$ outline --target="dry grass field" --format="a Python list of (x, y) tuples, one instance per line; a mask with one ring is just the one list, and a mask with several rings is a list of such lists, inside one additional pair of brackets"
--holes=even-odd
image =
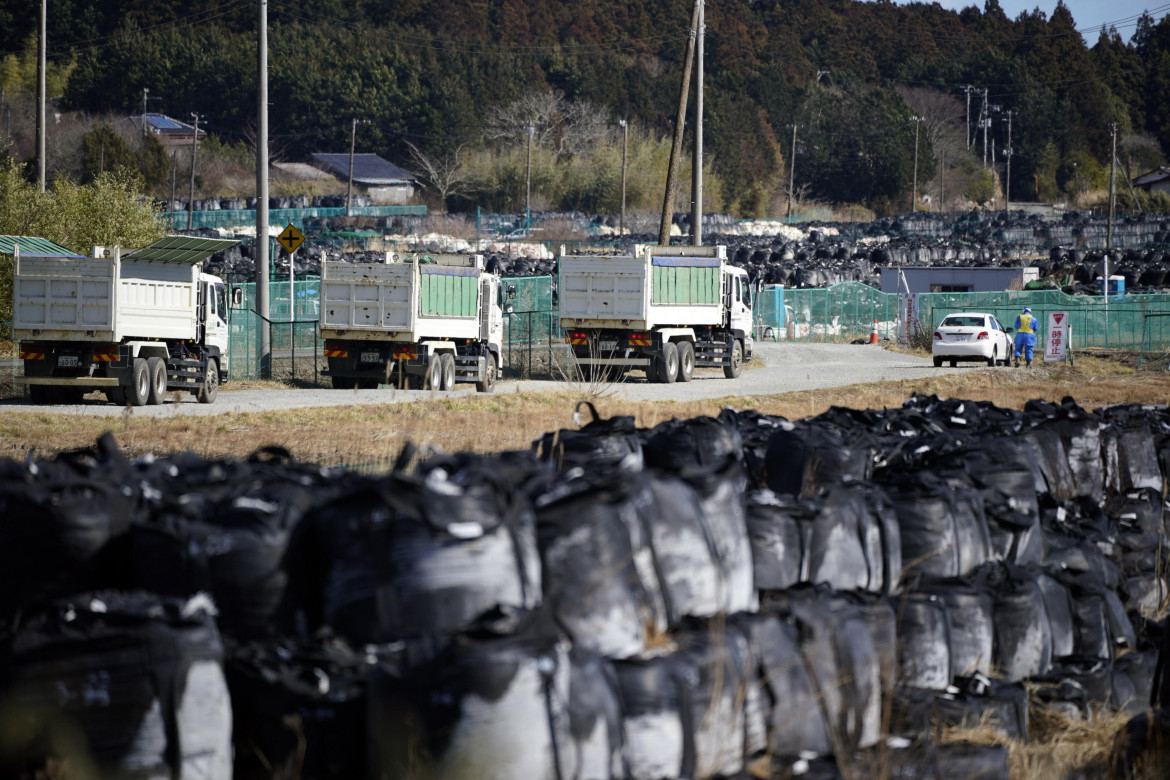
[[(212, 417), (182, 416), (155, 418), (135, 417), (131, 411), (115, 418), (6, 410), (0, 418), (0, 457), (23, 459), (31, 448), (40, 456), (91, 444), (108, 429), (130, 456), (190, 450), (206, 457), (243, 456), (264, 445), (283, 445), (298, 459), (329, 465), (375, 465), (392, 461), (406, 441), (450, 451), (469, 450), (484, 452), (526, 448), (544, 432), (572, 427), (575, 404), (588, 396), (560, 392), (516, 393), (504, 384), (492, 395), (429, 399), (411, 403), (293, 410), (267, 413), (226, 413)], [(602, 386), (589, 396), (603, 416), (633, 415), (639, 426), (649, 427), (668, 419), (717, 414), (721, 408), (751, 409), (792, 419), (816, 415), (832, 406), (879, 409), (899, 406), (914, 392), (993, 403), (1002, 407), (1021, 408), (1029, 399), (1059, 400), (1069, 395), (1086, 408), (1122, 403), (1165, 403), (1170, 401), (1170, 371), (1135, 370), (1123, 356), (1081, 357), (1074, 366), (999, 369), (940, 375), (926, 380), (864, 384), (832, 389), (679, 403), (624, 401)]]

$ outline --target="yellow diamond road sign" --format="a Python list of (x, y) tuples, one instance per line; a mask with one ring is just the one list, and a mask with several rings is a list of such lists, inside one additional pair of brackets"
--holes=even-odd
[(292, 254), (304, 243), (305, 237), (294, 225), (289, 224), (281, 233), (277, 238), (278, 242), (285, 248), (288, 253)]

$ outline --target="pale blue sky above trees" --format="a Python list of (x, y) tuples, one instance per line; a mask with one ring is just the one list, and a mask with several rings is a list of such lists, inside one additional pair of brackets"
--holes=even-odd
[[(1094, 45), (1102, 25), (1114, 25), (1123, 39), (1128, 40), (1133, 33), (1138, 16), (1144, 11), (1148, 11), (1156, 22), (1170, 11), (1170, 0), (1065, 0), (1064, 4), (1069, 10), (1088, 45)], [(1057, 0), (999, 0), (999, 4), (1008, 18), (1014, 19), (1021, 13), (1039, 9), (1050, 17), (1057, 4)], [(941, 7), (957, 11), (973, 5), (981, 10), (985, 7), (982, 0), (936, 0)], [(901, 5), (923, 0), (897, 0)]]

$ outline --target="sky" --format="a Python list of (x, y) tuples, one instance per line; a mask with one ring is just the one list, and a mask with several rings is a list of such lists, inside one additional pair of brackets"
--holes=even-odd
[[(1170, 12), (1170, 0), (1065, 0), (1064, 4), (1069, 9), (1078, 28), (1090, 46), (1096, 42), (1102, 24), (1113, 24), (1124, 40), (1128, 40), (1133, 33), (1137, 17), (1144, 11), (1149, 11), (1155, 22)], [(1009, 19), (1015, 19), (1020, 13), (1038, 8), (1050, 17), (1058, 0), (998, 0), (1001, 7)], [(984, 6), (983, 0), (930, 0), (945, 8), (959, 10), (965, 7), (974, 6), (982, 10)], [(897, 0), (901, 5), (911, 1), (918, 2), (923, 0)]]

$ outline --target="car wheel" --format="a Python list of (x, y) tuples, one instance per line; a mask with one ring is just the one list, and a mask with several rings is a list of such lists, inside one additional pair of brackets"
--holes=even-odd
[(957, 360), (953, 359), (949, 361), (949, 366), (953, 368), (957, 367)]
[(679, 355), (677, 345), (671, 341), (663, 345), (663, 350), (661, 356), (657, 358), (658, 381), (662, 383), (672, 383), (677, 379), (679, 371)]
[(725, 377), (733, 379), (739, 377), (742, 372), (743, 354), (743, 348), (740, 341), (737, 339), (732, 341), (732, 348), (729, 363), (723, 367)]
[(998, 363), (998, 350), (993, 350), (992, 356), (988, 359), (987, 364), (990, 367), (995, 367)]
[(167, 375), (165, 361), (160, 357), (151, 357), (146, 360), (150, 382), (148, 404), (156, 405), (164, 403), (167, 386)]
[(445, 391), (450, 391), (454, 389), (455, 383), (455, 362), (454, 357), (450, 352), (445, 352), (440, 357), (440, 371), (441, 375), (440, 384), (440, 390)]
[(679, 365), (678, 382), (688, 382), (692, 379), (695, 367), (695, 358), (693, 344), (689, 341), (682, 341), (677, 344)]
[(202, 385), (197, 393), (197, 399), (199, 403), (205, 404), (209, 404), (214, 402), (218, 394), (219, 384), (219, 374), (218, 365), (215, 359), (209, 358), (207, 361), (207, 365)]
[(933, 360), (934, 367), (941, 367), (943, 363), (943, 359), (940, 357), (934, 357)]
[(482, 379), (476, 383), (477, 391), (483, 393), (489, 393), (494, 390), (497, 373), (496, 357), (493, 354), (489, 353), (483, 356), (484, 362), (484, 373)]
[(128, 400), (132, 406), (143, 406), (149, 401), (150, 389), (150, 381), (149, 368), (146, 360), (142, 358), (134, 358), (132, 365), (132, 382), (128, 390)]

